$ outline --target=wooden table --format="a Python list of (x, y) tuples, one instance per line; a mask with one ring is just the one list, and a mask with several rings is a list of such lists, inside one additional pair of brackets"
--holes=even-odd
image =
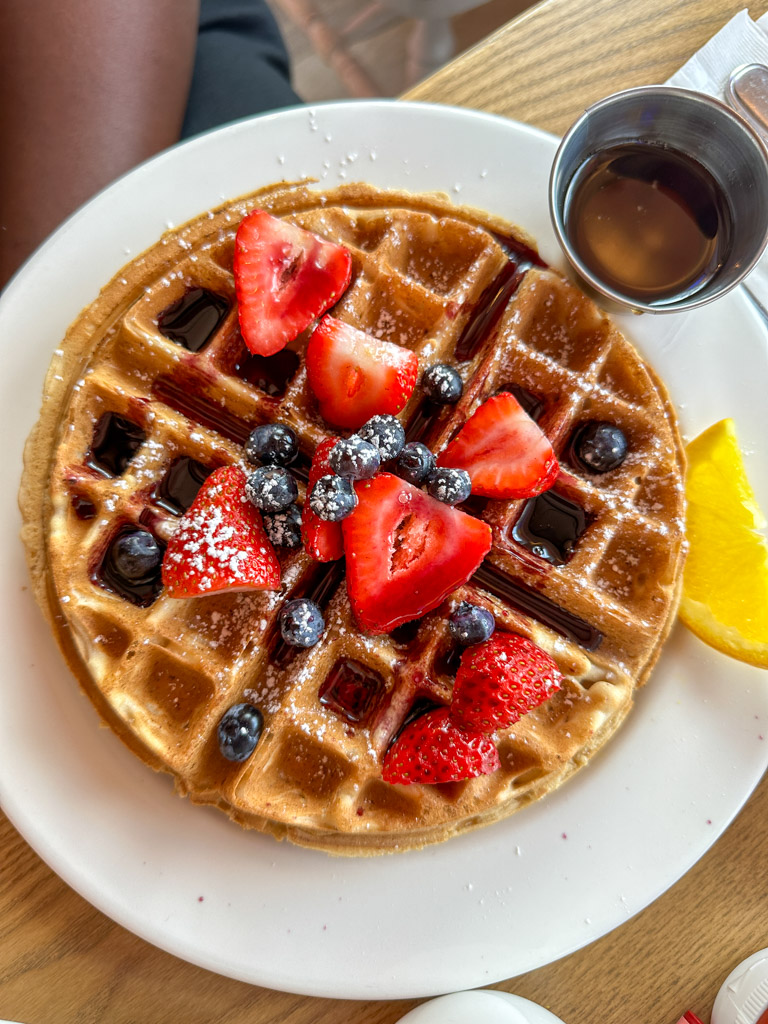
[[(287, 995), (234, 982), (182, 962), (133, 936), (91, 907), (53, 874), (0, 814), (0, 1016), (33, 1024), (115, 1024), (172, 1022), (238, 1024), (329, 1024), (354, 1020), (360, 1024), (393, 1024), (416, 1002), (349, 1003)], [(685, 1009), (693, 1009), (707, 1024), (714, 996), (727, 972), (743, 957), (768, 945), (768, 788), (766, 778), (722, 838), (684, 878), (641, 913), (604, 938), (558, 962), (497, 986), (544, 1004), (570, 1024), (674, 1024)], [(406, 98), (461, 105), (501, 114), (560, 134), (590, 102), (621, 88), (664, 80), (744, 5), (736, 0), (546, 0), (407, 94)], [(756, 17), (768, 9), (768, 0), (758, 0), (749, 10)]]

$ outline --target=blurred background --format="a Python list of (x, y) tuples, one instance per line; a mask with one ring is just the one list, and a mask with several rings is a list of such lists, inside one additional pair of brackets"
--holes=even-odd
[(282, 29), (292, 61), (294, 88), (305, 102), (372, 96), (395, 97), (458, 54), (469, 48), (532, 5), (533, 0), (363, 0), (268, 0)]

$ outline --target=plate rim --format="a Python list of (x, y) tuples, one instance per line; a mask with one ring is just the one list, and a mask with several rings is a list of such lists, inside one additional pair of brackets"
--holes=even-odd
[[(27, 288), (29, 280), (39, 273), (38, 269), (61, 245), (66, 245), (69, 234), (96, 208), (111, 201), (127, 180), (136, 181), (147, 175), (151, 177), (162, 162), (173, 161), (180, 150), (202, 145), (209, 146), (211, 138), (273, 120), (307, 115), (309, 110), (328, 111), (368, 108), (407, 111), (406, 117), (422, 115), (463, 119), (474, 122), (486, 121), (513, 134), (520, 133), (550, 144), (556, 142), (555, 137), (539, 129), (492, 114), (437, 104), (396, 100), (338, 101), (289, 107), (253, 118), (245, 118), (172, 147), (128, 172), (75, 211), (36, 251), (19, 270), (0, 295), (0, 325), (6, 311)], [(82, 876), (72, 864), (62, 864), (44, 829), (40, 831), (24, 812), (22, 799), (16, 803), (6, 787), (4, 770), (0, 759), (0, 803), (14, 826), (50, 868), (86, 900), (113, 920), (150, 943), (201, 967), (239, 980), (306, 995), (336, 998), (408, 998), (445, 993), (454, 989), (445, 986), (446, 979), (419, 988), (397, 989), (397, 982), (388, 983), (393, 994), (386, 994), (386, 987), (360, 983), (350, 992), (340, 991), (338, 984), (324, 989), (315, 983), (305, 989), (289, 970), (284, 977), (258, 975), (258, 971), (245, 975), (227, 969), (227, 964), (216, 964), (213, 958), (201, 958), (193, 948), (183, 948), (178, 940), (168, 945), (153, 928), (143, 927), (133, 916), (116, 913), (114, 906), (104, 905), (105, 895), (82, 886)], [(760, 778), (761, 770), (749, 785), (737, 807), (702, 849), (692, 849), (688, 865), (633, 912), (637, 913), (678, 880), (714, 842), (741, 810)], [(542, 961), (540, 966), (566, 955), (604, 935), (620, 922), (616, 922), (608, 928), (591, 935), (586, 939)], [(479, 969), (463, 976), (464, 988), (502, 979), (502, 975), (489, 977)], [(205, 813), (203, 808), (194, 808), (195, 815)], [(493, 831), (489, 828), (480, 831), (487, 836)], [(551, 794), (544, 803), (550, 803), (556, 794)], [(535, 968), (526, 966), (514, 974)], [(283, 852), (281, 848), (275, 848), (279, 857)], [(451, 844), (459, 843), (461, 839), (452, 839)], [(37, 394), (41, 384), (36, 381)], [(763, 768), (768, 765), (768, 753)]]

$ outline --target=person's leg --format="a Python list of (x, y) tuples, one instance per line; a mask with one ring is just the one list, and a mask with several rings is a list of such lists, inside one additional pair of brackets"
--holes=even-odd
[(264, 0), (202, 0), (196, 56), (188, 103), (181, 134), (185, 138), (240, 118), (300, 103), (300, 99), (291, 87), (288, 55), (275, 19)]
[(5, 0), (0, 3), (0, 288), (27, 256), (74, 209), (121, 174), (158, 151), (178, 141), (191, 78), (198, 22), (198, 0), (133, 0), (129, 3), (105, 3), (100, 0)]

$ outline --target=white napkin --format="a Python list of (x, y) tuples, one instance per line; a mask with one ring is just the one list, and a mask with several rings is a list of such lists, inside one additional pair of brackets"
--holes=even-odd
[[(667, 84), (706, 93), (723, 100), (725, 86), (732, 71), (742, 65), (756, 63), (768, 65), (768, 13), (754, 22), (746, 9), (736, 15), (670, 78)], [(763, 311), (768, 311), (768, 249), (743, 283)]]

